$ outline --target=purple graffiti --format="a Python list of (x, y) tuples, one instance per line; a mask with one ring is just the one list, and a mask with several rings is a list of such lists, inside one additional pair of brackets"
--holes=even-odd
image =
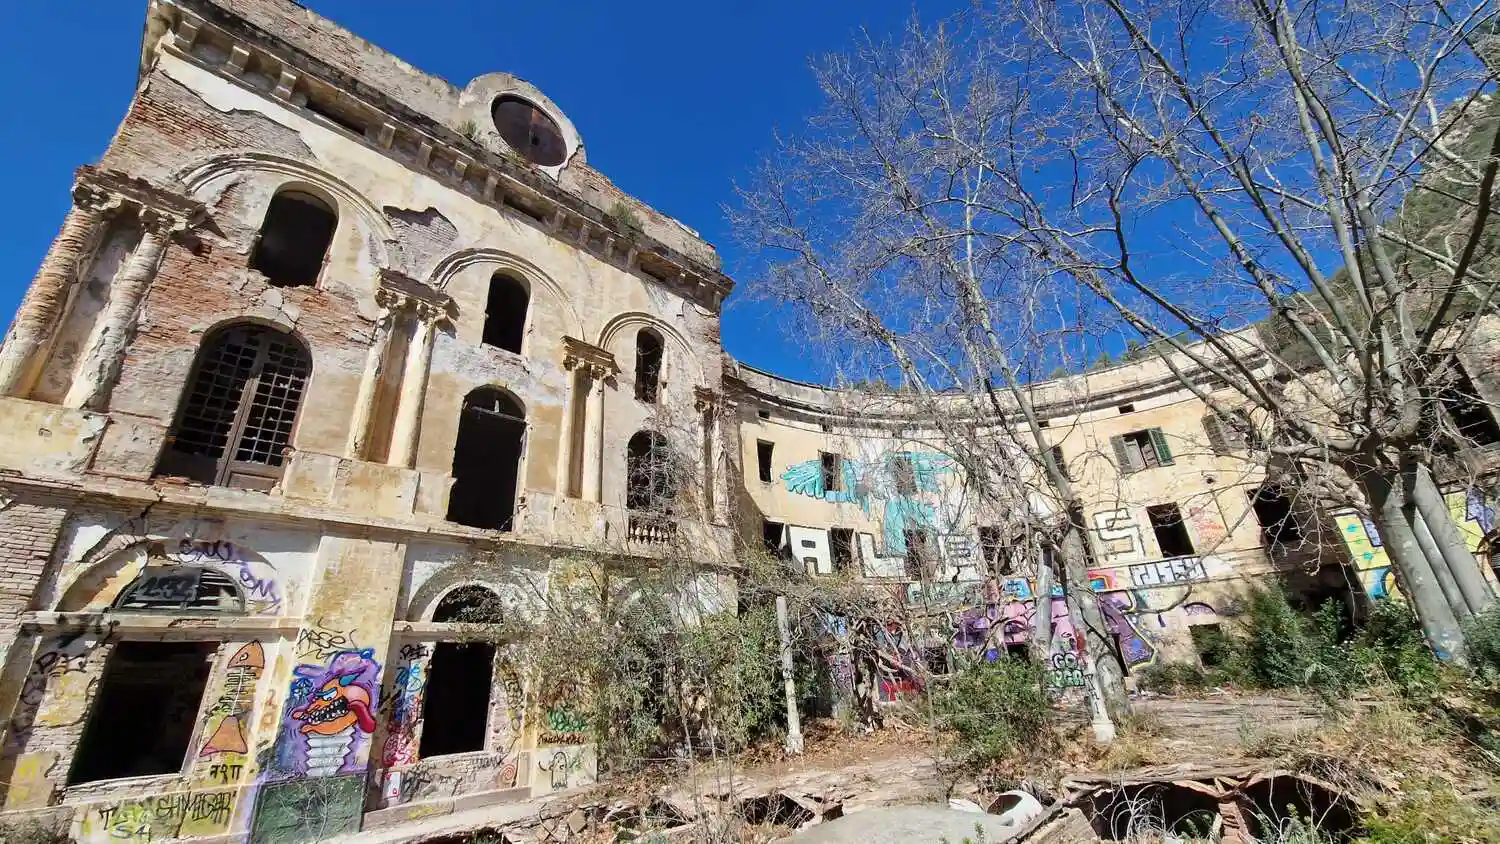
[(373, 658), (373, 650), (357, 650), (334, 653), (325, 665), (305, 664), (296, 666), (271, 765), (267, 769), (267, 780), (330, 776), (358, 772), (363, 769), (361, 750), (376, 727), (373, 713), (377, 710), (380, 666)]

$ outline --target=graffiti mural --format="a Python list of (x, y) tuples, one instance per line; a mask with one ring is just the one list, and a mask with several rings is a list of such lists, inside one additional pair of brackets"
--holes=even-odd
[(362, 771), (361, 750), (376, 727), (374, 716), (377, 695), (379, 666), (373, 659), (373, 650), (339, 651), (325, 665), (305, 664), (294, 667), (292, 682), (268, 778), (277, 779), (310, 777), (317, 778)]
[[(1335, 522), (1354, 563), (1367, 594), (1372, 598), (1399, 597), (1400, 593), (1391, 562), (1374, 523), (1353, 512), (1335, 514)], [(1472, 488), (1447, 492), (1445, 498), (1451, 516), (1465, 538), (1468, 548), (1475, 553), (1482, 552), (1495, 535), (1497, 506), (1494, 494)]]
[(403, 663), (397, 668), (392, 689), (389, 725), (382, 756), (382, 764), (386, 767), (413, 765), (419, 760), (419, 740), (426, 682), (426, 673), (424, 669), (425, 648), (419, 645), (406, 645), (402, 651)]
[(256, 684), (265, 666), (264, 651), (259, 641), (252, 641), (237, 649), (227, 663), (220, 695), (207, 714), (208, 726), (205, 732), (208, 736), (199, 752), (199, 757), (214, 759), (218, 768), (221, 764), (226, 772), (231, 768), (240, 768), (244, 765), (226, 757), (242, 757), (249, 752), (246, 728), (252, 713)]
[[(880, 452), (863, 459), (843, 458), (838, 490), (825, 489), (821, 460), (808, 460), (789, 467), (780, 475), (788, 491), (834, 503), (856, 505), (868, 517), (879, 520), (881, 527), (881, 551), (870, 556), (904, 559), (907, 552), (906, 530), (926, 530), (936, 540), (939, 535), (956, 533), (962, 524), (963, 498), (957, 465), (950, 457), (933, 452)], [(898, 455), (909, 471), (896, 472), (891, 468)]]

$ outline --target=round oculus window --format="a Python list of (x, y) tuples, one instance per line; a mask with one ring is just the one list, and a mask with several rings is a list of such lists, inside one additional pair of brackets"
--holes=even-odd
[(496, 100), (492, 108), (492, 116), (497, 130), (509, 146), (533, 164), (541, 166), (555, 166), (563, 163), (566, 156), (566, 145), (559, 127), (547, 114), (528, 101), (514, 96), (502, 96)]

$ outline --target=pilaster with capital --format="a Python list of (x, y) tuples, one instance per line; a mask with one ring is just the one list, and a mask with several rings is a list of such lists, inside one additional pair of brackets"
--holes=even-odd
[(367, 452), (372, 435), (371, 427), (376, 393), (388, 359), (392, 331), (396, 321), (408, 303), (408, 298), (399, 292), (382, 287), (376, 290), (375, 300), (379, 309), (356, 398), (345, 456), (354, 459), (369, 459)]
[[(587, 398), (585, 403), (581, 492), (583, 500), (597, 503), (602, 501), (604, 388), (620, 370), (613, 356), (606, 350), (570, 337), (564, 337), (564, 369), (578, 372), (579, 393), (587, 383)], [(563, 451), (570, 454), (572, 436), (569, 430)], [(571, 454), (568, 458), (571, 478)]]
[(74, 187), (74, 203), (18, 310), (4, 347), (0, 349), (0, 395), (26, 396), (34, 385), (44, 355), (40, 354), (61, 320), (73, 287), (86, 272), (88, 260), (96, 245), (108, 214), (114, 204), (108, 194), (92, 186), (80, 183)]
[(723, 463), (722, 418), (726, 400), (713, 390), (702, 387), (694, 387), (695, 408), (699, 412), (702, 435), (701, 454), (702, 463), (701, 476), (703, 480), (704, 515), (711, 523), (722, 524), (725, 520), (728, 501), (727, 472), (716, 472), (717, 468)]
[(430, 370), (435, 337), (440, 325), (449, 319), (448, 311), (442, 305), (426, 301), (414, 301), (411, 310), (415, 321), (403, 373), (388, 461), (389, 465), (411, 468), (414, 464), (419, 437), (422, 411)]
[(167, 245), (172, 235), (187, 228), (190, 221), (175, 213), (147, 207), (139, 213), (143, 230), (142, 237), (111, 284), (108, 300), (90, 344), (65, 399), (65, 404), (70, 407), (101, 411), (107, 404), (134, 329), (140, 306), (151, 283), (154, 279)]

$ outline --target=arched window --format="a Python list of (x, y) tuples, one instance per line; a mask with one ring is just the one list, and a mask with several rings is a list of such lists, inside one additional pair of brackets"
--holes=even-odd
[(657, 402), (660, 388), (664, 345), (661, 335), (653, 329), (646, 328), (638, 332), (636, 340), (636, 380), (635, 387), (636, 399), (642, 403), (653, 404)]
[(278, 481), (311, 369), (310, 355), (300, 342), (289, 334), (263, 326), (239, 325), (216, 332), (205, 340), (168, 445), (158, 468), (158, 475), (175, 475), (210, 484), (269, 490)]
[(677, 492), (677, 479), (674, 474), (667, 441), (663, 435), (653, 431), (639, 431), (631, 438), (627, 447), (627, 508), (631, 510), (667, 513)]
[(111, 606), (111, 610), (132, 612), (163, 611), (175, 613), (195, 612), (241, 614), (245, 613), (245, 600), (241, 588), (230, 576), (219, 570), (199, 565), (176, 564), (166, 560), (150, 560), (140, 575), (123, 589)]
[(529, 300), (528, 290), (521, 282), (502, 273), (497, 273), (491, 278), (486, 306), (482, 343), (491, 346), (519, 354), (521, 350)]
[(308, 194), (288, 189), (275, 195), (270, 202), (251, 257), (250, 266), (264, 275), (270, 284), (281, 287), (310, 285), (316, 283), (337, 226), (337, 212), (324, 201)]
[(464, 623), (498, 622), (500, 618), (501, 605), (499, 596), (491, 589), (477, 585), (465, 585), (452, 590), (441, 599), (434, 611), (432, 621), (439, 623), (457, 622)]
[(449, 521), (480, 528), (511, 530), (519, 477), (519, 464), (525, 427), (525, 410), (514, 397), (499, 388), (484, 387), (474, 390), (465, 398), (455, 450), (453, 469), (454, 484), (451, 491), (447, 517)]

